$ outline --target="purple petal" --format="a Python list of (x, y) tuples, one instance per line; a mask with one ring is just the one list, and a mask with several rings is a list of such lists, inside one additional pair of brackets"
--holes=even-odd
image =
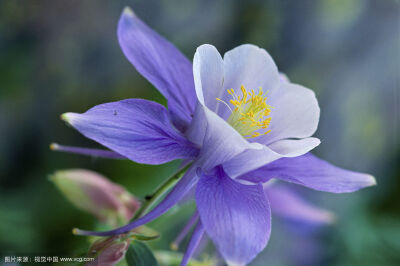
[(316, 224), (325, 223), (332, 223), (334, 219), (334, 215), (332, 212), (316, 207), (309, 203), (298, 195), (292, 190), (281, 185), (272, 185), (264, 189), (267, 194), (271, 206), (272, 212), (278, 215), (288, 219), (304, 222)]
[(261, 184), (255, 185), (244, 185), (237, 182), (228, 177), (221, 167), (216, 167), (211, 175), (201, 175), (196, 190), (196, 202), (201, 221), (208, 235), (213, 241), (228, 264), (241, 265), (249, 263), (260, 252), (265, 248), (269, 238), (271, 225), (269, 204)]
[(169, 107), (177, 126), (181, 129), (185, 128), (191, 119), (191, 115), (194, 111), (196, 100), (191, 62), (172, 44), (158, 34), (144, 23), (133, 13), (131, 9), (126, 8), (121, 16), (118, 27), (118, 37), (121, 48), (127, 58), (143, 76), (147, 79), (167, 98)]
[(250, 172), (240, 177), (242, 179), (257, 183), (260, 182), (265, 182), (273, 178), (278, 178), (282, 180), (305, 186), (317, 190), (335, 193), (345, 193), (355, 191), (365, 187), (371, 186), (376, 184), (374, 177), (368, 174), (355, 172), (336, 167), (329, 163), (320, 159), (309, 153), (298, 157), (290, 158), (282, 158), (253, 171)]
[(195, 228), (191, 237), (191, 239), (188, 245), (183, 258), (181, 262), (180, 266), (186, 266), (199, 244), (204, 234), (204, 228), (201, 222), (199, 221)]
[(184, 158), (192, 158), (196, 156), (198, 152), (192, 143), (191, 143), (174, 128), (169, 119), (167, 111), (162, 105), (150, 101), (139, 99), (130, 99), (121, 101), (103, 104), (94, 107), (82, 114), (72, 113), (63, 114), (62, 118), (85, 136), (138, 163), (153, 164), (161, 164), (172, 160)]
[(132, 222), (124, 226), (117, 228), (113, 230), (100, 232), (80, 230), (81, 229), (74, 229), (74, 234), (81, 235), (106, 236), (116, 235), (125, 233), (131, 230), (147, 223), (157, 218), (166, 212), (178, 202), (196, 183), (198, 179), (195, 171), (197, 167), (192, 166), (187, 172), (179, 181), (168, 195), (155, 207), (148, 213)]
[(181, 230), (178, 235), (175, 239), (171, 244), (171, 249), (176, 250), (178, 250), (178, 248), (181, 242), (186, 236), (190, 231), (195, 224), (197, 223), (199, 216), (196, 210), (193, 215), (192, 215), (187, 223)]
[(56, 143), (52, 143), (49, 148), (54, 151), (58, 151), (63, 152), (78, 154), (90, 156), (102, 158), (115, 159), (127, 159), (126, 157), (119, 154), (113, 151), (97, 149), (69, 146), (60, 145)]
[(198, 146), (202, 146), (206, 132), (206, 131), (208, 124), (207, 118), (205, 113), (205, 109), (204, 105), (199, 102), (198, 102), (196, 106), (192, 121), (187, 130), (185, 133), (186, 137), (192, 142), (198, 145)]

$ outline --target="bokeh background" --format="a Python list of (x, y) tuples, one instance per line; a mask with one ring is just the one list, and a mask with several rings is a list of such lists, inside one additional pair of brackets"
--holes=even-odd
[[(311, 228), (273, 218), (272, 238), (268, 246), (251, 265), (400, 265), (400, 114), (400, 2), (393, 0), (304, 0), (300, 1), (178, 0), (115, 1), (97, 0), (43, 1), (0, 0), (0, 255), (58, 255), (73, 256), (87, 249), (86, 239), (71, 235), (71, 227), (94, 228), (96, 221), (92, 216), (77, 210), (60, 194), (48, 179), (48, 175), (59, 169), (85, 168), (97, 171), (123, 185), (138, 197), (145, 196), (177, 168), (178, 162), (157, 166), (139, 165), (129, 161), (116, 161), (52, 152), (47, 148), (51, 142), (88, 147), (99, 147), (62, 122), (58, 116), (67, 111), (82, 112), (97, 104), (129, 98), (144, 98), (165, 103), (164, 99), (145, 79), (140, 76), (123, 56), (116, 39), (116, 27), (122, 9), (128, 5), (147, 23), (175, 44), (191, 59), (197, 46), (206, 43), (214, 44), (221, 53), (243, 43), (252, 43), (267, 49), (279, 67), (294, 82), (310, 87), (316, 92), (321, 108), (320, 126), (316, 134), (322, 141), (315, 154), (341, 167), (371, 173), (377, 178), (378, 186), (350, 194), (336, 195), (297, 188), (300, 192), (320, 206), (334, 211), (338, 216), (335, 225)], [(164, 235), (150, 245), (155, 249), (167, 249), (170, 242), (189, 215), (189, 210), (176, 208), (151, 224)]]

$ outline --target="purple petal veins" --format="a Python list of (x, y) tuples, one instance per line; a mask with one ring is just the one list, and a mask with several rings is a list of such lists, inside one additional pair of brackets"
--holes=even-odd
[(355, 172), (340, 168), (318, 158), (310, 153), (294, 158), (282, 158), (244, 175), (239, 178), (257, 183), (260, 182), (265, 182), (273, 178), (277, 178), (282, 180), (311, 188), (317, 190), (335, 193), (344, 193), (353, 192), (366, 187), (375, 185), (376, 183), (374, 177), (368, 174)]
[(166, 108), (157, 103), (141, 99), (128, 99), (117, 102), (107, 103), (95, 106), (83, 114), (71, 113), (62, 114), (62, 118), (87, 137), (136, 162), (150, 164), (159, 164), (178, 159), (191, 159), (197, 156), (198, 152), (198, 148), (190, 142), (171, 124)]
[(255, 185), (244, 185), (237, 182), (228, 177), (220, 166), (209, 173), (201, 175), (196, 191), (196, 202), (201, 221), (207, 233), (219, 250), (226, 261), (234, 265), (243, 265), (249, 263), (261, 251), (265, 248), (269, 239), (271, 226), (270, 207), (268, 201), (261, 184)]
[(191, 121), (191, 114), (193, 113), (196, 101), (193, 78), (192, 65), (190, 61), (172, 44), (149, 27), (136, 16), (131, 9), (126, 8), (122, 14), (118, 26), (118, 39), (122, 50), (127, 58), (143, 76), (155, 86), (168, 100), (169, 111), (171, 112), (174, 123), (180, 130), (184, 130)]

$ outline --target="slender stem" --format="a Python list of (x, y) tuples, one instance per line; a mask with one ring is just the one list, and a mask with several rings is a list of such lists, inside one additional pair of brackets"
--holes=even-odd
[[(149, 196), (145, 198), (145, 201), (140, 208), (135, 214), (131, 221), (131, 222), (139, 218), (149, 210), (151, 209), (154, 204), (172, 188), (175, 184), (184, 174), (191, 165), (191, 162), (187, 165), (179, 170), (158, 187), (154, 193)], [(102, 236), (109, 237), (115, 235), (119, 235), (127, 233), (127, 231), (121, 231), (122, 229), (125, 230), (128, 225), (109, 231), (98, 232), (81, 230), (76, 228), (73, 229), (73, 234), (77, 235), (96, 236)]]
[(163, 183), (158, 187), (154, 193), (149, 196), (147, 196), (145, 201), (140, 208), (135, 214), (131, 220), (131, 221), (135, 220), (140, 217), (153, 207), (152, 206), (165, 194), (165, 193), (169, 191), (169, 189), (175, 185), (177, 181), (181, 178), (190, 166), (192, 164), (188, 164), (188, 165), (184, 167), (170, 177)]

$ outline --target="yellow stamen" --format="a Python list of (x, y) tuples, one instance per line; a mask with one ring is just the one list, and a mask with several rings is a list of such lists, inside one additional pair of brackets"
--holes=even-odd
[(267, 98), (261, 87), (260, 87), (257, 95), (253, 88), (249, 93), (242, 84), (241, 88), (242, 96), (238, 96), (232, 88), (227, 90), (228, 94), (233, 98), (228, 102), (233, 105), (234, 109), (232, 110), (227, 103), (219, 98), (215, 98), (229, 107), (231, 114), (227, 121), (230, 125), (236, 129), (240, 134), (246, 138), (254, 138), (269, 133), (271, 130), (266, 130), (270, 123), (272, 117), (269, 117), (272, 107), (266, 104)]

